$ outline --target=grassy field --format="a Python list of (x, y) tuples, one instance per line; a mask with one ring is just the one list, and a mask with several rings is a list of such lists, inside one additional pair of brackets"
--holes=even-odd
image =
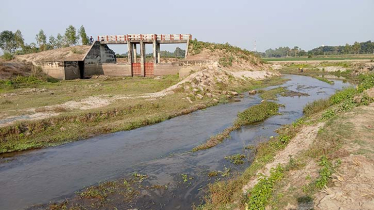
[(15, 78), (11, 80), (4, 81), (0, 81), (0, 95), (6, 95), (9, 97), (0, 97), (0, 116), (7, 116), (23, 114), (27, 114), (27, 109), (60, 104), (70, 101), (77, 101), (92, 96), (99, 96), (104, 95), (109, 98), (115, 95), (133, 95), (157, 92), (177, 83), (179, 79), (177, 75), (172, 76), (165, 76), (158, 80), (151, 78), (144, 78), (136, 77), (132, 78), (126, 77), (121, 78), (117, 77), (108, 78), (104, 77), (95, 79), (79, 80), (68, 80), (53, 82), (49, 82), (36, 79), (38, 78), (30, 79), (29, 77), (19, 78)]

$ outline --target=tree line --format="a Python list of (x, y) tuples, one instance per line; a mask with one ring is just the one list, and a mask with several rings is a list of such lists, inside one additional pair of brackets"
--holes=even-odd
[(70, 25), (65, 31), (65, 32), (62, 36), (59, 32), (55, 38), (52, 34), (48, 37), (42, 29), (39, 32), (35, 37), (36, 43), (34, 42), (28, 44), (24, 42), (24, 39), (21, 31), (19, 30), (13, 33), (12, 31), (7, 30), (0, 32), (0, 47), (4, 52), (4, 54), (24, 54), (40, 52), (42, 51), (72, 46), (79, 44), (85, 45), (89, 45), (89, 39), (86, 33), (85, 29), (83, 25), (77, 30), (74, 26)]
[(347, 44), (343, 46), (321, 46), (308, 51), (303, 50), (297, 46), (293, 48), (285, 47), (281, 47), (273, 49), (269, 49), (260, 55), (263, 57), (288, 57), (307, 56), (311, 57), (317, 55), (332, 55), (355, 54), (374, 54), (374, 42), (369, 41), (360, 43), (356, 41), (353, 45)]

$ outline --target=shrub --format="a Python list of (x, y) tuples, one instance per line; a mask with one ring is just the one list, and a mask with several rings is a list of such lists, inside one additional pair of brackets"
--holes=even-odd
[(3, 56), (1, 57), (5, 60), (8, 61), (13, 59), (14, 57), (11, 53), (5, 52)]

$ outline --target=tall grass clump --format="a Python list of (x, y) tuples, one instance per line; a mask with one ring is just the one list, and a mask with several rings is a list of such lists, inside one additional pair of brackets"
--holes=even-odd
[(236, 121), (235, 120), (235, 125), (241, 126), (250, 124), (262, 121), (273, 115), (274, 115), (278, 114), (279, 104), (272, 102), (264, 101), (266, 102), (260, 103), (262, 104), (255, 105), (238, 114), (238, 117)]

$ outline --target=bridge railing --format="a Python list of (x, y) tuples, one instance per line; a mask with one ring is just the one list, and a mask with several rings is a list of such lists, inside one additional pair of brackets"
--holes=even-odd
[(151, 41), (155, 40), (162, 41), (183, 41), (190, 40), (192, 39), (192, 35), (188, 34), (128, 34), (126, 35), (108, 35), (98, 36), (98, 41), (105, 42), (117, 42), (138, 41), (142, 40), (146, 41)]

